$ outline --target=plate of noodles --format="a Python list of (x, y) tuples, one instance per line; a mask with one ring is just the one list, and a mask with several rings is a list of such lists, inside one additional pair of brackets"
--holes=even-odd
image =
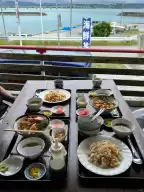
[(77, 151), (77, 155), (80, 162), (85, 168), (94, 173), (99, 175), (110, 176), (116, 175), (120, 174), (124, 172), (131, 166), (132, 162), (132, 155), (130, 150), (126, 144), (125, 144), (121, 141), (115, 138), (103, 135), (99, 135), (99, 136), (90, 137), (82, 141), (78, 147)]
[(40, 93), (39, 96), (44, 102), (49, 103), (59, 103), (69, 100), (71, 96), (70, 92), (66, 91), (68, 90), (60, 89), (54, 89), (52, 90), (46, 90)]

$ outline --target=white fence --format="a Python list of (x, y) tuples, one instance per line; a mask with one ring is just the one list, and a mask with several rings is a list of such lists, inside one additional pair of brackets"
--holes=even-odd
[[(91, 37), (91, 41), (129, 41), (136, 40), (134, 41), (138, 40), (138, 36), (136, 35), (137, 36), (125, 37)], [(41, 36), (37, 37), (21, 36), (21, 40), (39, 41), (42, 40), (58, 40), (58, 38), (56, 37), (49, 37), (43, 36), (43, 37)], [(82, 39), (82, 37), (60, 37), (60, 41), (81, 41)], [(8, 39), (10, 41), (16, 40), (20, 40), (20, 37), (18, 36), (9, 36)]]

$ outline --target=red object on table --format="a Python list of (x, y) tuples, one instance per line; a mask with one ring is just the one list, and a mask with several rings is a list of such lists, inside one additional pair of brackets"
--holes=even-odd
[(57, 109), (57, 113), (60, 113), (58, 114), (65, 112), (62, 110), (64, 109), (60, 107)]
[(86, 109), (82, 109), (84, 110), (79, 111), (79, 115), (82, 116), (88, 116), (89, 115), (89, 111)]

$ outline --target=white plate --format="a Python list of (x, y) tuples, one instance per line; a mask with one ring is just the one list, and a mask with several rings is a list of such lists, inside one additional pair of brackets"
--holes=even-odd
[[(90, 137), (81, 142), (78, 148), (77, 153), (78, 158), (81, 164), (87, 169), (92, 172), (100, 175), (111, 176), (120, 174), (124, 172), (131, 166), (132, 162), (132, 155), (130, 149), (124, 143), (119, 140), (112, 137), (107, 136), (103, 135), (102, 136), (98, 136)], [(89, 149), (90, 145), (94, 142), (98, 142), (103, 140), (107, 140), (115, 144), (120, 150), (122, 155), (122, 159), (120, 164), (119, 166), (115, 168), (103, 169), (93, 164), (88, 161), (88, 154), (87, 156)]]
[(6, 164), (8, 166), (8, 170), (5, 172), (0, 172), (0, 175), (6, 176), (10, 176), (14, 175), (19, 172), (22, 168), (23, 164), (23, 160), (20, 158), (12, 156), (13, 157), (10, 157), (1, 162), (2, 163)]
[[(52, 90), (46, 90), (42, 92), (38, 95), (44, 102), (49, 103), (59, 103), (69, 100), (71, 96), (70, 92), (66, 91), (68, 90), (60, 89), (54, 89)], [(52, 91), (59, 91), (63, 92), (66, 96), (66, 97), (63, 101), (53, 102), (46, 101), (44, 98), (46, 94), (47, 94)]]

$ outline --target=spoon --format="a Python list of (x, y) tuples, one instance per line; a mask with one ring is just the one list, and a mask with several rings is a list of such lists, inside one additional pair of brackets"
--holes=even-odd
[(105, 111), (105, 109), (100, 109), (98, 112), (90, 121), (91, 123), (93, 121)]
[(141, 158), (140, 157), (138, 153), (135, 149), (131, 141), (130, 136), (128, 136), (127, 139), (128, 142), (132, 152), (133, 157), (133, 161), (135, 164), (139, 164), (139, 165), (143, 163)]

